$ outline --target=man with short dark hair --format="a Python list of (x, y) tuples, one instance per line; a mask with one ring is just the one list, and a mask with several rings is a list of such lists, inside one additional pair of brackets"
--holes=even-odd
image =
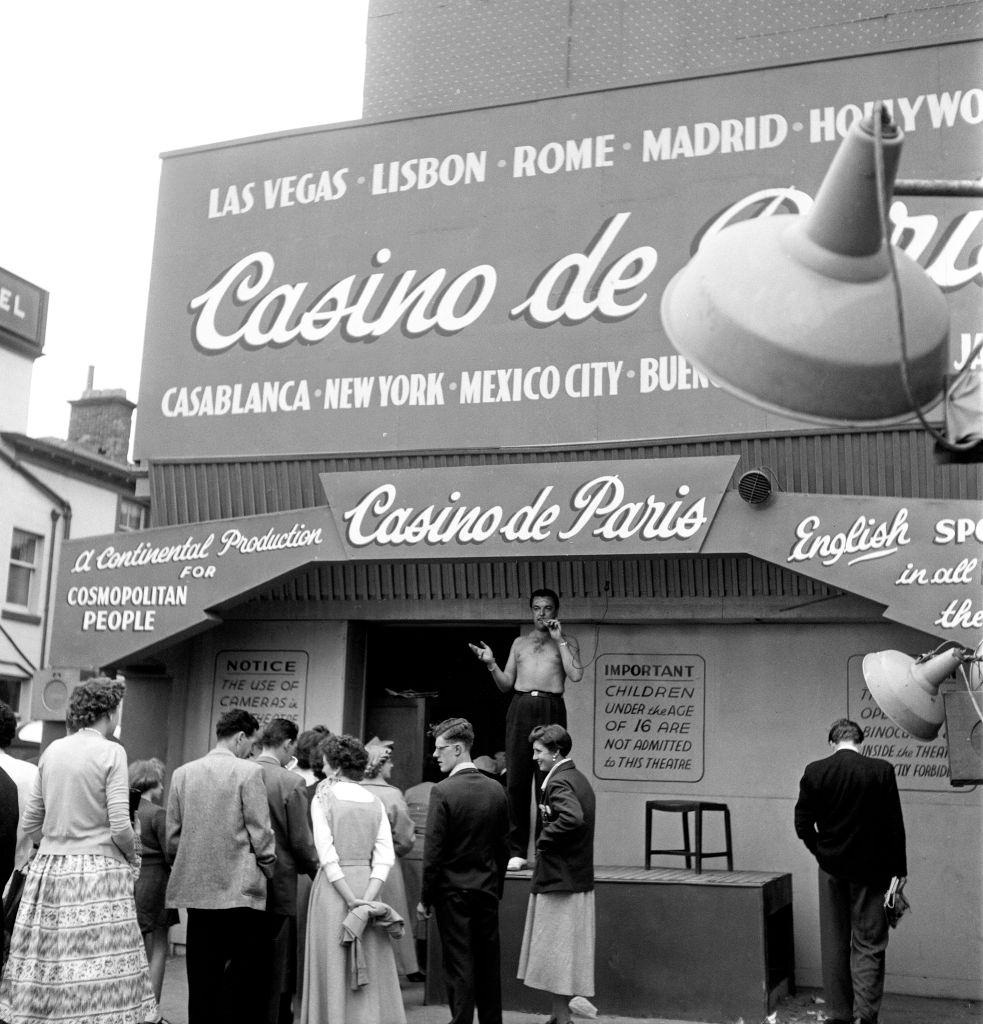
[[(500, 669), (488, 644), (469, 644), (470, 649), (486, 667), (499, 690), (504, 693), (513, 690), (506, 720), (505, 756), (507, 769), (506, 779), (510, 819), (510, 871), (526, 869), (530, 832), (531, 797), (534, 791), (536, 805), (542, 802), (541, 780), (534, 769), (529, 735), (535, 727), (554, 723), (566, 726), (567, 721), (563, 695), (566, 682), (579, 682), (583, 676), (578, 643), (573, 636), (565, 635), (558, 619), (559, 596), (548, 587), (533, 591), (530, 600), (534, 628), (513, 642), (505, 668)], [(541, 823), (536, 817), (537, 834)]]
[(796, 833), (818, 861), (820, 934), (823, 983), (829, 1024), (854, 1024), (855, 1016), (861, 1024), (876, 1024), (882, 997), (889, 928), (883, 900), (893, 878), (904, 879), (907, 871), (905, 830), (894, 768), (888, 761), (862, 755), (863, 730), (848, 718), (833, 722), (827, 738), (834, 751), (829, 757), (808, 764), (803, 775), (794, 816)]
[(431, 790), (425, 840), (422, 891), (417, 913), (426, 919), (434, 911), (442, 943), (444, 976), (453, 1024), (472, 1024), (476, 1007), (480, 1024), (502, 1024), (498, 905), (502, 895), (507, 857), (508, 814), (506, 797), (501, 785), (481, 774), (470, 759), (475, 730), (465, 718), (450, 718), (432, 727), (435, 759), (446, 777)]
[[(189, 1024), (211, 1024), (224, 1019), (243, 1024), (265, 1024), (268, 965), (265, 922), (267, 880), (273, 873), (276, 859), (275, 843), (261, 767), (248, 759), (259, 722), (249, 713), (239, 708), (222, 714), (216, 726), (217, 744), (205, 756), (175, 769), (171, 782), (166, 821), (167, 847), (174, 860), (167, 891), (167, 906), (188, 909), (186, 962)], [(257, 985), (263, 990), (263, 998), (257, 998)]]
[(297, 724), (285, 718), (274, 718), (264, 728), (261, 743), (261, 753), (254, 761), (262, 769), (276, 846), (276, 864), (273, 876), (268, 881), (266, 915), (270, 943), (271, 983), (267, 1015), (268, 1024), (289, 1024), (293, 1020), (292, 999), (296, 986), (297, 875), (301, 872), (314, 879), (319, 863), (309, 818), (305, 779), (284, 767), (292, 758), (298, 734)]

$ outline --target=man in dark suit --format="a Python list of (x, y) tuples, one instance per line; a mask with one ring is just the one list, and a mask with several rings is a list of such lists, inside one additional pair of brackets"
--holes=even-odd
[(254, 761), (262, 769), (276, 847), (276, 863), (274, 872), (267, 884), (266, 916), (269, 929), (271, 980), (267, 1017), (268, 1024), (289, 1024), (293, 1020), (292, 1003), (296, 980), (297, 875), (301, 872), (314, 879), (319, 866), (310, 823), (305, 781), (299, 774), (287, 770), (285, 766), (291, 759), (298, 735), (298, 725), (284, 718), (273, 718), (263, 730), (261, 754)]
[(0, 893), (4, 889), (14, 870), (18, 836), (17, 831), (20, 810), (19, 806), (17, 785), (7, 772), (0, 768)]
[(884, 986), (885, 956), (889, 930), (883, 902), (893, 876), (903, 880), (907, 873), (905, 829), (894, 769), (888, 761), (864, 756), (859, 750), (864, 735), (858, 724), (842, 718), (831, 725), (827, 740), (835, 749), (831, 756), (806, 766), (794, 815), (796, 833), (818, 861), (820, 932), (823, 981), (829, 1024), (853, 1024), (855, 1017), (863, 1024), (876, 1024)]
[(453, 1024), (472, 1024), (476, 1007), (480, 1024), (502, 1024), (498, 905), (502, 895), (507, 861), (509, 822), (507, 800), (503, 787), (477, 770), (469, 757), (475, 731), (464, 718), (451, 718), (431, 727), (435, 742), (434, 757), (441, 771), (449, 777), (434, 786), (430, 798), (424, 853), (422, 891), (417, 913), (427, 918), (433, 909), (441, 937), (444, 975)]

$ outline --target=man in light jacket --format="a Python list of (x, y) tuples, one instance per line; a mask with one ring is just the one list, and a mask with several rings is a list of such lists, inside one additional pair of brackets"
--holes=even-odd
[(265, 1020), (266, 998), (257, 998), (257, 986), (265, 990), (269, 967), (264, 911), (266, 906), (267, 880), (273, 873), (276, 860), (275, 843), (261, 767), (247, 760), (259, 722), (249, 712), (239, 709), (223, 713), (216, 727), (217, 744), (208, 754), (175, 770), (171, 783), (166, 820), (167, 847), (174, 860), (167, 891), (167, 906), (188, 909), (186, 964), (189, 991), (188, 1024), (210, 1024), (226, 1018), (241, 1024), (258, 1024)]

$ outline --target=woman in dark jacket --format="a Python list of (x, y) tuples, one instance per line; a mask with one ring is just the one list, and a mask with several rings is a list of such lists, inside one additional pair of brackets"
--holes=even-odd
[(165, 907), (165, 897), (170, 868), (166, 852), (165, 829), (166, 812), (159, 802), (163, 793), (165, 766), (158, 758), (133, 762), (129, 767), (129, 781), (131, 796), (135, 791), (141, 795), (135, 811), (135, 819), (139, 826), (142, 855), (140, 872), (135, 884), (134, 895), (138, 923), (144, 941), (155, 998), (160, 1002), (168, 948), (168, 934), (171, 926), (179, 922), (178, 910)]
[(594, 940), (595, 934), (593, 857), (595, 798), (592, 788), (568, 756), (573, 742), (564, 727), (553, 724), (532, 730), (533, 759), (546, 776), (543, 786), (543, 802), (539, 808), (543, 826), (536, 844), (536, 859), (517, 976), (529, 987), (549, 992), (552, 997), (552, 1013), (549, 1024), (567, 1024), (570, 1020), (569, 1002), (574, 995), (589, 997), (594, 994)]

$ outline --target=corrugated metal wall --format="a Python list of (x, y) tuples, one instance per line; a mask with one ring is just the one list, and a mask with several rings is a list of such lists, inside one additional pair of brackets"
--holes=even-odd
[(165, 526), (314, 507), (325, 503), (319, 473), (467, 465), (486, 465), (603, 459), (650, 459), (739, 454), (740, 461), (735, 478), (748, 469), (765, 466), (775, 474), (780, 490), (797, 493), (837, 494), (954, 499), (979, 499), (983, 490), (983, 464), (943, 464), (937, 461), (932, 440), (920, 427), (871, 432), (808, 433), (624, 446), (524, 452), (446, 452), (437, 454), (274, 458), (153, 463), (149, 471), (154, 526)]
[[(264, 459), (152, 464), (149, 471), (156, 525), (174, 525), (315, 507), (326, 502), (318, 474), (387, 469), (610, 459), (649, 459), (736, 454), (741, 458), (733, 480), (749, 468), (768, 467), (782, 491), (805, 493), (972, 499), (983, 493), (983, 465), (938, 463), (931, 438), (919, 427), (877, 432), (814, 433), (542, 452), (464, 452), (416, 455)], [(436, 562), (311, 566), (276, 584), (250, 602), (350, 602), (490, 600), (519, 600), (541, 585), (554, 587), (567, 599), (709, 600), (740, 601), (753, 597), (823, 599), (840, 593), (808, 578), (747, 556), (480, 562)]]
[[(521, 607), (535, 589), (548, 586), (562, 595), (563, 603), (582, 599), (603, 610), (604, 603), (635, 599), (641, 602), (703, 601), (725, 602), (752, 598), (821, 600), (841, 592), (810, 579), (747, 556), (659, 557), (631, 559), (584, 559), (477, 562), (364, 563), (309, 566), (251, 599), (253, 606), (271, 602), (345, 602), (374, 603), (390, 601), (448, 602), (459, 601), (507, 601)], [(652, 618), (663, 617), (666, 607), (651, 605)]]

